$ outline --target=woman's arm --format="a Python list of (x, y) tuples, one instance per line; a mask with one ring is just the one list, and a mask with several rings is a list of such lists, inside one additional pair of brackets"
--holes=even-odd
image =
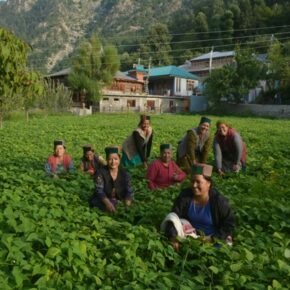
[(222, 172), (222, 152), (219, 144), (217, 140), (215, 139), (213, 144), (213, 148), (215, 160), (216, 167), (219, 173), (221, 174)]
[(134, 131), (133, 134), (133, 138), (135, 143), (136, 149), (138, 153), (139, 154), (142, 161), (142, 162), (146, 162), (147, 160), (146, 156), (145, 155), (144, 139), (143, 139), (137, 131)]
[(146, 153), (146, 159), (149, 158), (151, 152), (153, 137), (153, 130), (151, 134), (151, 135), (146, 146), (147, 146)]
[(218, 216), (217, 227), (215, 235), (217, 238), (225, 240), (228, 236), (232, 236), (235, 226), (235, 219), (234, 214), (226, 198), (219, 196), (215, 203), (216, 209), (216, 213)]
[(185, 179), (186, 175), (185, 172), (182, 171), (174, 161), (171, 162), (173, 162), (174, 172), (174, 177), (173, 177), (175, 181), (180, 182), (181, 182)]
[(206, 142), (205, 141), (204, 147), (202, 151), (202, 154), (201, 163), (206, 163), (206, 162), (208, 158), (209, 151), (211, 142), (211, 138), (209, 137)]
[(158, 174), (158, 169), (156, 165), (156, 162), (152, 162), (148, 168), (147, 173), (146, 179), (147, 177), (148, 185), (149, 189), (153, 190), (157, 188), (158, 186), (155, 182), (156, 178)]
[(234, 155), (235, 157), (234, 163), (235, 165), (239, 164), (240, 161), (242, 157), (243, 145), (242, 139), (241, 138), (239, 134), (237, 133), (236, 132), (233, 138), (234, 144), (234, 145), (236, 149), (236, 151)]
[(133, 198), (134, 193), (131, 182), (131, 178), (129, 174), (126, 171), (125, 174), (125, 178), (126, 190), (125, 201), (130, 201), (130, 204)]
[(186, 150), (186, 154), (189, 156), (191, 165), (193, 165), (195, 162), (196, 158), (195, 154), (196, 144), (196, 138), (192, 130), (189, 130), (187, 133)]

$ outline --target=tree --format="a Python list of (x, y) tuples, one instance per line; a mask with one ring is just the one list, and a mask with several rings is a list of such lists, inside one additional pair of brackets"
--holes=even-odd
[(36, 73), (28, 70), (27, 65), (27, 54), (30, 48), (26, 43), (16, 37), (10, 32), (0, 27), (0, 129), (3, 125), (3, 118), (12, 110), (19, 108), (24, 105), (27, 109), (30, 105), (34, 97), (42, 92), (42, 87), (39, 81), (39, 75)]
[(265, 67), (260, 62), (256, 60), (255, 56), (251, 50), (243, 50), (243, 51), (238, 48), (236, 52), (235, 63), (230, 65), (227, 65), (221, 69), (213, 71), (211, 75), (206, 81), (206, 85), (205, 92), (209, 99), (211, 101), (216, 104), (222, 101), (232, 102), (239, 103), (244, 100), (244, 98), (249, 91), (251, 89), (256, 87), (259, 80), (264, 79), (265, 75)]
[(111, 45), (103, 46), (97, 35), (93, 35), (88, 41), (84, 41), (80, 46), (77, 53), (72, 62), (72, 73), (69, 75), (68, 80), (73, 89), (77, 90), (85, 95), (85, 101), (89, 103), (99, 100), (101, 93), (103, 87), (110, 84), (120, 65), (118, 54), (116, 48)]
[(61, 83), (57, 83), (50, 79), (46, 79), (48, 80), (44, 80), (44, 90), (42, 98), (39, 101), (39, 106), (49, 111), (50, 112), (57, 112), (68, 111), (72, 104), (72, 94), (71, 90), (70, 90)]
[[(290, 95), (289, 91), (290, 87), (290, 42), (286, 42), (285, 44), (281, 44), (278, 40), (275, 40), (270, 47), (268, 51), (269, 66), (268, 67), (268, 76), (270, 87), (273, 91), (278, 91), (282, 92), (283, 96), (289, 100), (290, 100)], [(275, 83), (279, 83), (279, 86), (275, 86)]]
[(171, 48), (170, 44), (171, 38), (167, 26), (164, 24), (159, 23), (151, 27), (145, 40), (143, 44), (140, 45), (140, 53), (142, 57), (147, 59), (151, 58), (151, 64), (161, 66), (172, 64)]

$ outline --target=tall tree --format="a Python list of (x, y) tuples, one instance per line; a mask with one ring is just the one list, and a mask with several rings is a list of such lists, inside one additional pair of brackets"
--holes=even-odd
[(102, 87), (110, 84), (120, 65), (119, 57), (116, 49), (114, 46), (110, 45), (103, 46), (97, 35), (93, 35), (88, 41), (84, 41), (80, 46), (72, 62), (72, 72), (69, 76), (68, 80), (73, 89), (80, 91), (81, 93), (85, 95), (85, 102), (91, 103), (100, 99)]
[[(285, 99), (289, 102), (290, 98), (290, 92), (289, 94), (290, 84), (290, 42), (283, 44), (276, 40), (275, 40), (270, 47), (268, 51), (269, 65), (268, 69), (268, 73), (270, 84), (272, 89), (282, 92)], [(275, 83), (278, 83), (279, 85), (275, 87)]]
[(140, 46), (140, 54), (142, 59), (147, 59), (151, 58), (151, 64), (160, 66), (172, 64), (171, 47), (170, 45), (171, 37), (168, 30), (167, 25), (159, 23), (151, 27), (145, 40)]
[(39, 81), (39, 76), (34, 72), (28, 70), (27, 65), (27, 54), (30, 49), (28, 45), (7, 30), (0, 28), (0, 128), (2, 128), (4, 116), (12, 110), (17, 109), (23, 105), (27, 108), (31, 105), (32, 101), (36, 95), (41, 93), (42, 87)]
[(213, 103), (218, 103), (224, 101), (239, 103), (243, 101), (249, 90), (256, 87), (258, 83), (258, 81), (265, 78), (265, 70), (264, 65), (257, 61), (251, 50), (241, 50), (237, 49), (236, 53), (235, 62), (234, 64), (228, 65), (218, 70), (214, 70), (211, 75), (206, 82), (206, 94)]

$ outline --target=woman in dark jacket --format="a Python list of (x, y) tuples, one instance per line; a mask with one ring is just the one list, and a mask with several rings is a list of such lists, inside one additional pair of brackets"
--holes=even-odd
[(106, 161), (100, 156), (95, 153), (93, 149), (92, 145), (84, 145), (83, 148), (83, 156), (81, 159), (80, 170), (85, 172), (93, 176), (94, 174), (95, 176), (96, 172), (106, 165)]
[(118, 203), (122, 201), (126, 207), (131, 205), (132, 200), (133, 196), (133, 190), (131, 186), (131, 182), (130, 177), (127, 172), (123, 169), (119, 167), (120, 163), (120, 151), (118, 147), (106, 147), (105, 151), (106, 151), (107, 166), (99, 170), (95, 176), (95, 191), (90, 201), (90, 207), (97, 207), (102, 210), (112, 213), (116, 211)]
[(175, 201), (171, 213), (167, 216), (162, 224), (162, 228), (167, 236), (173, 243), (175, 249), (178, 249), (179, 245), (176, 241), (177, 236), (186, 237), (186, 232), (183, 236), (184, 228), (184, 221), (190, 224), (196, 234), (203, 234), (207, 240), (212, 240), (215, 238), (226, 240), (229, 244), (232, 240), (232, 236), (235, 222), (233, 213), (226, 198), (217, 191), (216, 189), (212, 188), (212, 181), (210, 177), (212, 172), (212, 166), (203, 164), (193, 165), (192, 171), (191, 184), (191, 188), (187, 188), (182, 191)]

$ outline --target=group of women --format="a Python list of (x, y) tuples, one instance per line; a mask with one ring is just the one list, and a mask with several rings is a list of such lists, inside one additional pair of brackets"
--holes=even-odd
[[(211, 120), (206, 117), (202, 117), (198, 126), (188, 130), (177, 146), (177, 162), (172, 161), (172, 144), (160, 144), (160, 156), (149, 165), (148, 161), (152, 147), (153, 131), (150, 121), (150, 116), (142, 115), (137, 127), (124, 142), (122, 147), (112, 146), (105, 148), (106, 160), (96, 154), (91, 145), (83, 145), (83, 156), (81, 160), (80, 169), (94, 177), (95, 191), (89, 202), (91, 207), (95, 207), (113, 214), (117, 209), (118, 203), (123, 202), (126, 207), (131, 205), (133, 197), (133, 191), (130, 177), (125, 168), (132, 166), (142, 165), (147, 171), (146, 177), (149, 190), (162, 189), (183, 181), (189, 174), (191, 181), (191, 187), (183, 189), (175, 201), (171, 212), (166, 217), (161, 226), (166, 235), (171, 241), (176, 251), (180, 247), (176, 237), (185, 237), (189, 235), (195, 237), (203, 236), (206, 240), (221, 239), (231, 243), (234, 226), (234, 216), (226, 198), (213, 188), (211, 178), (213, 167), (206, 164), (211, 144), (210, 128)], [(216, 170), (222, 176), (229, 172), (238, 172), (245, 169), (246, 163), (246, 154), (245, 145), (238, 133), (225, 122), (218, 121), (213, 143)], [(66, 148), (63, 140), (55, 140), (54, 145), (54, 152), (48, 159), (45, 168), (47, 174), (57, 177), (61, 174), (65, 174), (74, 170), (72, 158), (64, 152)]]

